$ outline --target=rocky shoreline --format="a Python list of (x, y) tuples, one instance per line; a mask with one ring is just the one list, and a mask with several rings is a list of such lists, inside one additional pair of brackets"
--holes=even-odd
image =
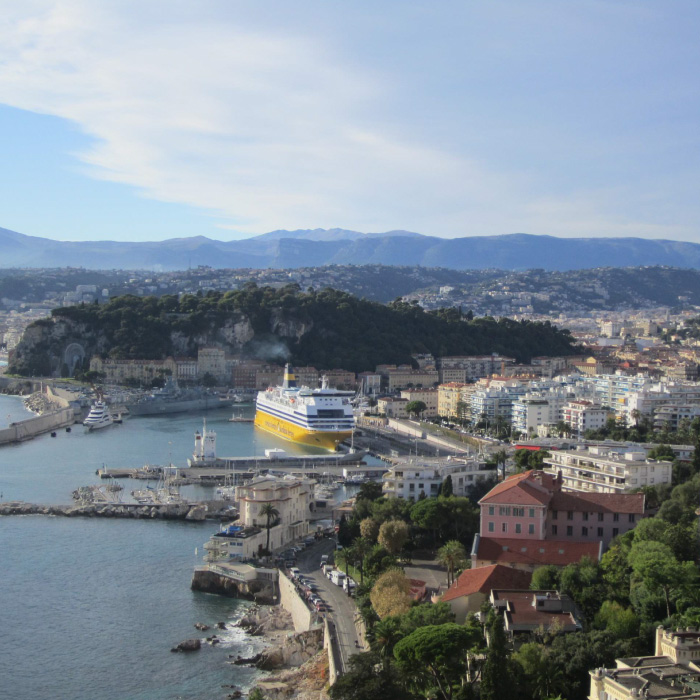
[(277, 672), (256, 682), (255, 686), (261, 690), (266, 700), (324, 700), (328, 698), (328, 660), (323, 645), (323, 629), (319, 627), (305, 632), (294, 633), (291, 615), (280, 606), (265, 606), (253, 605), (237, 624), (253, 636), (262, 636), (270, 645), (266, 650), (250, 658), (236, 657), (230, 662), (235, 665), (253, 665), (262, 670)]

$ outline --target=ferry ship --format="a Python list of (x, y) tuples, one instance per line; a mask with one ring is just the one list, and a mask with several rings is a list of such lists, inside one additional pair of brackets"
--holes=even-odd
[(286, 364), (283, 385), (258, 392), (256, 403), (255, 425), (288, 440), (334, 451), (340, 443), (351, 437), (355, 423), (350, 401), (355, 392), (337, 390), (328, 388), (327, 380), (324, 376), (321, 389), (300, 388), (296, 386), (296, 379), (291, 365)]

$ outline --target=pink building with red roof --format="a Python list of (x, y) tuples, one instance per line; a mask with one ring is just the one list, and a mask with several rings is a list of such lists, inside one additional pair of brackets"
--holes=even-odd
[[(586, 555), (598, 559), (613, 538), (632, 529), (643, 516), (645, 507), (643, 494), (614, 494), (573, 492), (563, 491), (561, 476), (533, 470), (509, 477), (497, 485), (480, 500), (480, 535), (476, 535), (472, 555), (472, 566), (482, 566), (497, 563), (531, 569), (538, 565), (550, 563), (563, 566)], [(529, 546), (537, 542), (538, 546)]]

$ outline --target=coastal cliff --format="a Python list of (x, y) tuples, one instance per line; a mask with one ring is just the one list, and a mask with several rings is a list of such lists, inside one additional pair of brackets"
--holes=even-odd
[(411, 364), (414, 353), (430, 353), (436, 356), (500, 353), (528, 363), (532, 356), (569, 355), (576, 351), (572, 336), (546, 322), (515, 321), (507, 318), (473, 318), (454, 308), (425, 311), (417, 304), (398, 300), (386, 306), (331, 289), (302, 293), (296, 284), (277, 289), (248, 284), (242, 290), (175, 297), (118, 297), (105, 304), (93, 304), (54, 309), (50, 318), (39, 320), (28, 327), (11, 360), (9, 372), (25, 376), (69, 375), (86, 370), (93, 355), (118, 359), (161, 359), (171, 356), (195, 357), (201, 347), (217, 347), (232, 355), (278, 362), (290, 359), (296, 364), (325, 369), (341, 368), (356, 372), (372, 369), (379, 364)]

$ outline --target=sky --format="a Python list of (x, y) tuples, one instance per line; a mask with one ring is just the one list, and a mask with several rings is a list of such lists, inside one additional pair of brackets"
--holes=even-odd
[(447, 238), (520, 232), (570, 237), (636, 236), (700, 242), (700, 94), (700, 4), (695, 0), (536, 0), (428, 1), (229, 0), (0, 0), (0, 227), (57, 240), (152, 240), (201, 235), (228, 241), (277, 229), (340, 228), (369, 232), (403, 229)]

